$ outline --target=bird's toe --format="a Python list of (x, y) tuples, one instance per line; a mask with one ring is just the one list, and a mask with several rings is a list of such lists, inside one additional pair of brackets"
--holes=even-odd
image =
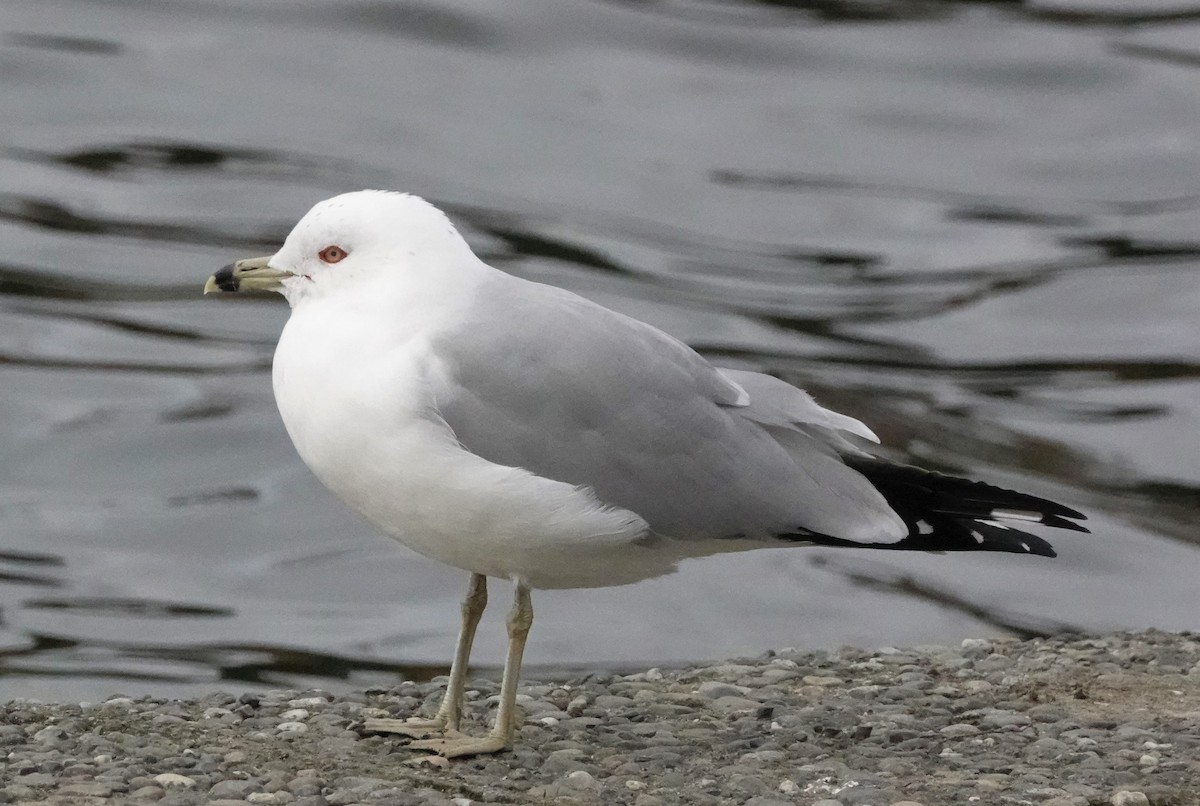
[(503, 737), (492, 735), (485, 737), (460, 736), (424, 740), (411, 742), (408, 746), (413, 749), (430, 751), (441, 757), (450, 758), (496, 753), (506, 750), (508, 745)]
[(416, 739), (430, 739), (434, 737), (446, 737), (461, 736), (456, 731), (449, 728), (446, 719), (386, 719), (367, 719), (364, 724), (364, 730), (369, 732), (397, 734)]

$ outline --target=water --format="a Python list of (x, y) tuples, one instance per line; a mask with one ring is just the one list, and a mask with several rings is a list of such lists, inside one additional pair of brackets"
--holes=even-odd
[[(718, 657), (776, 646), (944, 642), (970, 635), (1127, 627), (1199, 628), (1200, 456), (1200, 3), (1063, 0), (1021, 3), (859, 2), (308, 2), (8, 0), (0, 15), (0, 456), (0, 695), (89, 700), (115, 692), (181, 695), (206, 690), (318, 685), (330, 689), (434, 673), (449, 659), (465, 577), (398, 549), (332, 500), (295, 457), (274, 411), (268, 374), (272, 346), (287, 313), (281, 301), (201, 298), (206, 275), (231, 259), (270, 252), (313, 201), (362, 186), (410, 189), (448, 208), (484, 258), (510, 272), (567, 287), (667, 329), (725, 364), (773, 370), (876, 428), (894, 456), (1051, 496), (1090, 512), (1094, 535), (1054, 535), (1059, 560), (785, 549), (690, 563), (676, 576), (621, 589), (540, 594), (528, 658), (533, 666), (588, 668)], [(504, 594), (497, 584), (475, 656), (485, 666), (502, 660)]]

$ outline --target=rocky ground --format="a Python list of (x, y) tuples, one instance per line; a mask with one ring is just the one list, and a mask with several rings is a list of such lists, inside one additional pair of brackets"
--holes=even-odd
[[(180, 701), (121, 696), (90, 704), (7, 703), (0, 715), (0, 803), (289, 804), (297, 806), (502, 803), (657, 804), (808, 804), (854, 806), (907, 804), (1200, 805), (1200, 636), (1151, 632), (1069, 640), (1000, 641), (968, 640), (958, 647), (811, 652), (790, 649), (739, 662), (523, 686), (524, 723), (516, 750), (495, 757), (450, 761), (407, 750), (399, 737), (363, 734), (364, 718), (433, 712), (443, 683), (409, 684), (338, 697), (319, 691), (267, 691)], [(470, 685), (473, 731), (494, 711), (496, 681), (480, 679)]]

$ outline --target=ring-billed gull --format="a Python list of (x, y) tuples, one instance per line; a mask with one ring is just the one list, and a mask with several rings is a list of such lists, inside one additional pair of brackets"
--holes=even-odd
[[(231, 263), (209, 278), (204, 292), (254, 289), (280, 292), (293, 308), (274, 355), (273, 387), (280, 414), (300, 456), (330, 490), (404, 545), (471, 574), (446, 696), (432, 721), (369, 720), (368, 729), (423, 738), (411, 745), (450, 757), (499, 751), (513, 744), (515, 698), (523, 650), (532, 619), (530, 589), (615, 586), (669, 573), (680, 560), (754, 548), (813, 545), (932, 551), (977, 550), (1055, 555), (1046, 541), (999, 522), (1022, 521), (1081, 531), (1082, 514), (1052, 501), (877, 459), (862, 446), (875, 435), (859, 421), (822, 408), (805, 392), (768, 375), (718, 368), (666, 333), (564, 290), (510, 276), (481, 262), (443, 213), (417, 196), (364, 190), (322, 201), (300, 220), (276, 255)], [(486, 603), (487, 576), (515, 582), (515, 602), (507, 621), (509, 644), (495, 726), (485, 738), (459, 734), (465, 676), (475, 630)]]

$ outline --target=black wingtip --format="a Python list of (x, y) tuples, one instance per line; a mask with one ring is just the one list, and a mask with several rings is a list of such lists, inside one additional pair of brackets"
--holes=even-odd
[(1061, 511), (1053, 514), (1058, 514), (1063, 517), (1075, 520), (1088, 520), (1088, 515), (1061, 504), (1044, 499), (1037, 499), (1045, 502), (1048, 504), (1052, 504), (1059, 508)]
[(1059, 517), (1054, 515), (1044, 515), (1041, 520), (1041, 524), (1047, 526), (1089, 534), (1091, 533), (1090, 529), (1063, 517)]
[(1046, 541), (1022, 532), (1024, 538), (1017, 541), (1022, 545), (1027, 545), (1029, 548), (1023, 553), (1050, 558), (1057, 558), (1059, 553)]
[[(1085, 533), (1090, 531), (1074, 521), (1087, 519), (1082, 513), (1053, 501), (971, 480), (872, 458), (845, 457), (846, 463), (869, 480), (909, 528), (909, 535), (894, 544), (878, 544), (871, 547), (905, 550), (943, 551), (996, 551), (1056, 557), (1057, 553), (1046, 540), (1001, 522), (1017, 524), (1036, 523), (1055, 528)], [(819, 538), (813, 542), (829, 543)]]

